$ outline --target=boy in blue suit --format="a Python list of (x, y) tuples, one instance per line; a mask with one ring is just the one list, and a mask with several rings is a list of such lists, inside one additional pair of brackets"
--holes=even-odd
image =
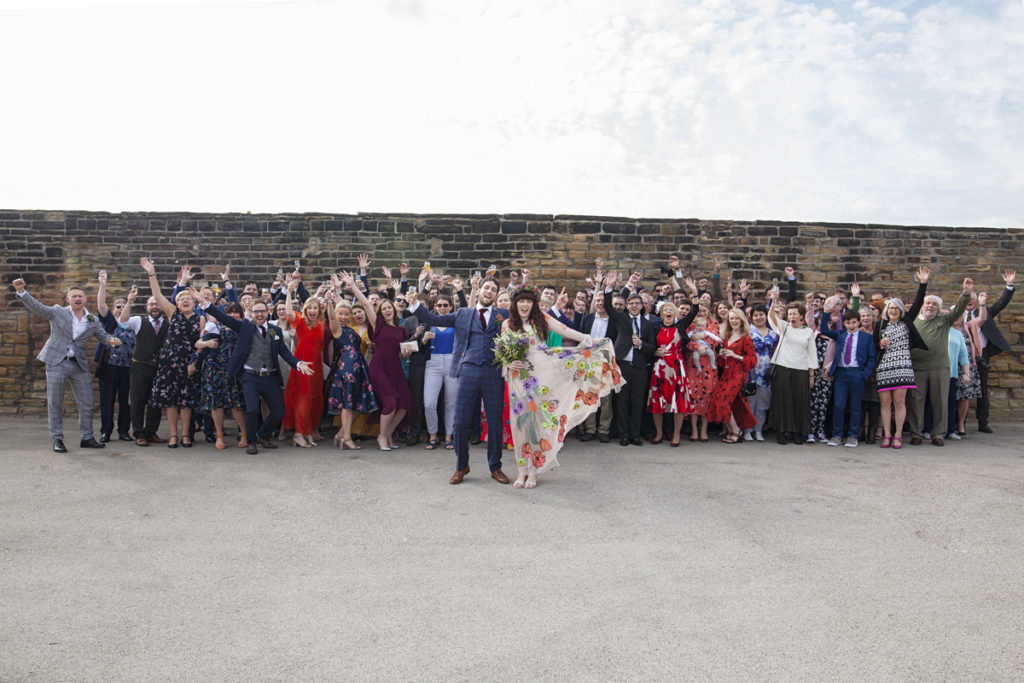
[(822, 314), (820, 332), (836, 341), (836, 353), (830, 371), (834, 381), (833, 437), (827, 442), (829, 446), (841, 445), (845, 409), (849, 403), (850, 421), (845, 446), (856, 447), (861, 418), (861, 399), (864, 385), (874, 368), (876, 360), (875, 342), (871, 335), (859, 330), (860, 321), (859, 313), (849, 310), (843, 313), (842, 318), (844, 329), (838, 331), (831, 329), (828, 324), (830, 317), (827, 313)]

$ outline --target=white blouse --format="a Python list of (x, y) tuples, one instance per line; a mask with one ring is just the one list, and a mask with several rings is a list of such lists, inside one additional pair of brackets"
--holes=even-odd
[(809, 327), (805, 326), (798, 329), (792, 327), (788, 322), (778, 320), (778, 325), (774, 324), (769, 316), (769, 324), (779, 335), (781, 341), (774, 359), (775, 363), (783, 367), (799, 370), (817, 369), (819, 367), (814, 338), (814, 331)]

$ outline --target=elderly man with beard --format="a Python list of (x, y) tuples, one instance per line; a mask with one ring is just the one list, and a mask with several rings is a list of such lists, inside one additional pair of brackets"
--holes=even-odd
[[(911, 353), (916, 387), (908, 392), (908, 420), (912, 435), (911, 445), (921, 445), (923, 438), (923, 426), (926, 399), (930, 401), (936, 425), (946, 425), (949, 385), (948, 335), (954, 321), (963, 316), (973, 291), (973, 280), (966, 278), (963, 284), (963, 290), (953, 310), (946, 314), (940, 314), (942, 299), (934, 294), (926, 296), (919, 315), (912, 324), (927, 348), (912, 348)], [(934, 446), (944, 446), (943, 436), (934, 435), (931, 440)]]
[(118, 318), (119, 325), (135, 333), (135, 348), (129, 370), (130, 380), (129, 400), (133, 435), (137, 446), (147, 446), (151, 443), (167, 443), (158, 434), (162, 410), (148, 405), (157, 368), (157, 364), (168, 330), (161, 306), (156, 297), (148, 297), (146, 304), (146, 315), (130, 316), (131, 307), (137, 297), (137, 290), (133, 289), (128, 295), (127, 304), (122, 310)]

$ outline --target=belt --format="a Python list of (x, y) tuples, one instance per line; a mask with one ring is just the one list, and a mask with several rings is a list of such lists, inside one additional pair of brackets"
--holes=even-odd
[(275, 374), (279, 371), (275, 370), (256, 370), (245, 368), (244, 371), (246, 373), (255, 375), (263, 377)]

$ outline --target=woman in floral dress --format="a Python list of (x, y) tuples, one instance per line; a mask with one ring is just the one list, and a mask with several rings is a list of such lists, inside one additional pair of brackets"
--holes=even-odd
[[(514, 483), (515, 488), (535, 488), (538, 474), (558, 466), (557, 454), (561, 448), (565, 433), (584, 421), (588, 415), (598, 410), (600, 398), (624, 385), (617, 366), (611, 341), (607, 339), (595, 340), (564, 325), (541, 313), (536, 290), (529, 286), (521, 286), (514, 294), (508, 320), (502, 323), (503, 333), (510, 330), (527, 334), (529, 342), (524, 361), (512, 361), (504, 367), (511, 412), (511, 427), (518, 468), (518, 476)], [(575, 348), (549, 347), (544, 344), (550, 331), (581, 344)]]
[[(195, 344), (197, 348), (208, 348), (209, 352), (202, 366), (201, 395), (199, 411), (211, 415), (215, 426), (216, 436), (215, 448), (224, 450), (224, 428), (225, 410), (230, 408), (233, 417), (240, 430), (239, 449), (247, 446), (247, 436), (244, 430), (244, 403), (238, 377), (229, 375), (227, 368), (238, 337), (235, 331), (212, 320), (207, 322), (203, 339)], [(242, 318), (243, 310), (239, 304), (231, 302), (225, 305), (224, 312), (238, 320)]]
[(666, 301), (662, 304), (659, 312), (662, 320), (662, 325), (657, 334), (656, 360), (653, 367), (648, 399), (648, 410), (651, 414), (656, 432), (652, 444), (662, 443), (663, 437), (663, 414), (672, 412), (674, 421), (671, 446), (678, 447), (680, 440), (680, 435), (685, 415), (693, 412), (693, 403), (690, 397), (689, 382), (687, 378), (685, 358), (688, 339), (686, 329), (696, 316), (698, 310), (695, 305), (685, 318), (677, 319), (678, 310), (674, 304)]
[(140, 261), (149, 278), (152, 294), (169, 320), (168, 334), (160, 352), (149, 403), (150, 407), (165, 408), (170, 432), (168, 448), (178, 448), (181, 433), (181, 445), (186, 448), (194, 445), (188, 436), (188, 427), (191, 422), (192, 412), (199, 404), (199, 376), (197, 371), (195, 343), (200, 339), (200, 315), (196, 312), (194, 296), (187, 290), (179, 291), (173, 304), (162, 295), (152, 262), (144, 256)]
[[(691, 424), (691, 441), (708, 442), (708, 422), (707, 415), (711, 398), (718, 380), (717, 370), (706, 355), (699, 355), (699, 365), (692, 366), (692, 371), (689, 375), (692, 410), (690, 414)], [(688, 332), (692, 335), (694, 330), (711, 332), (717, 337), (718, 327), (706, 317), (707, 307), (702, 304), (699, 308), (700, 312)], [(693, 352), (699, 349), (700, 342), (691, 338), (687, 345), (687, 358), (692, 357)], [(707, 343), (716, 349), (718, 342), (709, 337)]]
[(336, 294), (328, 291), (326, 302), (327, 314), (334, 340), (334, 354), (333, 371), (328, 398), (328, 410), (331, 414), (340, 415), (340, 427), (335, 439), (342, 450), (357, 450), (361, 448), (352, 440), (352, 429), (356, 416), (376, 411), (378, 406), (369, 377), (368, 368), (361, 351), (362, 341), (358, 333), (352, 326), (352, 307), (342, 300), (335, 308)]
[(708, 410), (708, 420), (722, 423), (728, 433), (721, 441), (728, 443), (735, 443), (739, 441), (741, 429), (752, 429), (757, 422), (740, 393), (741, 386), (747, 381), (749, 372), (757, 365), (757, 354), (749, 334), (749, 324), (743, 311), (738, 308), (733, 308), (729, 312), (721, 329), (722, 343), (719, 353), (722, 372)]

